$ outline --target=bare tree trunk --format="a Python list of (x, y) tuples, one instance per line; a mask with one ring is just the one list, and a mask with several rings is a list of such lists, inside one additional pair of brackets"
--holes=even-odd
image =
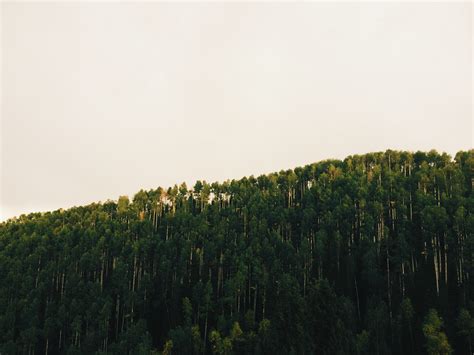
[(435, 236), (433, 240), (432, 238), (433, 254), (434, 265), (435, 277), (435, 283), (437, 295), (439, 296), (439, 271), (437, 247), (436, 237)]
[(354, 277), (355, 288), (356, 294), (357, 306), (358, 316), (359, 321), (360, 319), (360, 306), (359, 295), (358, 291), (357, 280), (355, 276)]
[(448, 256), (447, 245), (446, 236), (445, 234), (444, 243), (444, 257), (445, 265), (444, 269), (445, 273), (445, 284), (447, 288), (448, 280)]
[(208, 312), (206, 312), (205, 324), (204, 335), (203, 350), (203, 354), (206, 354), (206, 347), (207, 339), (208, 323)]
[(253, 311), (254, 315), (254, 322), (256, 318), (256, 310), (257, 300), (258, 284), (255, 285), (254, 298), (253, 307), (254, 313)]

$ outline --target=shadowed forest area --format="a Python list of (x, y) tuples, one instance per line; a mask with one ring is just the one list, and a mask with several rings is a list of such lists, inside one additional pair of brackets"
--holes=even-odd
[(122, 195), (118, 200), (51, 212), (23, 215), (0, 224), (0, 354), (384, 354), (470, 354), (474, 348), (474, 198), (474, 151), (458, 152), (454, 158), (434, 151), (413, 153), (390, 151), (350, 156), (343, 160), (329, 160), (277, 173), (211, 184), (198, 180), (192, 189), (184, 184), (137, 193), (132, 199)]

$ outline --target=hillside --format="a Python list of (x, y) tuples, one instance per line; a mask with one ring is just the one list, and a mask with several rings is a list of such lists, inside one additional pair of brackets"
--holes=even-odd
[(390, 151), (348, 157), (344, 160), (325, 161), (277, 173), (211, 184), (198, 181), (192, 189), (184, 185), (139, 192), (131, 199), (123, 196), (116, 201), (18, 217), (0, 224), (0, 354), (148, 354), (160, 352), (167, 354), (446, 354), (466, 354), (474, 350), (474, 154), (472, 150), (456, 154), (455, 158), (434, 151), (417, 153)]

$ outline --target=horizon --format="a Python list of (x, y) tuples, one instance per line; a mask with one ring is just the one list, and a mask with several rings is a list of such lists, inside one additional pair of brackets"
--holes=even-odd
[(42, 3), (1, 2), (1, 32), (1, 142), (0, 221), (26, 213), (49, 211), (132, 195), (141, 189), (185, 183), (189, 186), (198, 180), (219, 181), (289, 169), (327, 159), (343, 159), (348, 156), (386, 150), (447, 152), (453, 158), (458, 151), (473, 149), (472, 81), (472, 3), (327, 3)]
[(130, 193), (119, 194), (119, 196), (107, 198), (103, 200), (95, 200), (81, 204), (79, 204), (68, 206), (60, 206), (60, 207), (47, 210), (40, 210), (27, 212), (2, 219), (0, 215), (0, 224), (4, 222), (13, 221), (24, 215), (28, 215), (36, 213), (40, 213), (42, 214), (49, 213), (60, 210), (67, 210), (75, 208), (84, 207), (95, 204), (103, 204), (109, 201), (116, 203), (120, 197), (124, 196), (130, 199), (130, 201), (133, 200), (134, 195), (140, 191), (144, 191), (146, 192), (160, 188), (166, 190), (175, 186), (179, 186), (184, 183), (190, 191), (194, 188), (194, 184), (198, 181), (204, 182), (209, 184), (216, 183), (222, 184), (223, 182), (238, 181), (245, 178), (256, 177), (263, 175), (267, 176), (273, 174), (278, 173), (281, 171), (293, 170), (299, 167), (304, 167), (309, 165), (318, 164), (328, 161), (335, 160), (343, 162), (346, 159), (355, 156), (363, 156), (369, 154), (382, 154), (388, 151), (399, 152), (404, 152), (414, 154), (418, 152), (427, 153), (435, 151), (440, 155), (446, 154), (450, 157), (451, 161), (454, 161), (456, 154), (462, 152), (469, 151), (471, 150), (459, 150), (453, 154), (449, 154), (448, 152), (440, 152), (435, 149), (424, 151), (413, 151), (401, 150), (387, 149), (384, 151), (377, 151), (355, 154), (348, 155), (343, 158), (328, 158), (289, 168), (284, 168), (270, 172), (264, 172), (260, 174), (252, 174), (239, 177), (230, 177), (226, 179), (217, 181), (208, 181), (205, 179), (196, 179), (198, 180), (188, 182), (184, 181), (174, 183), (174, 184), (165, 186), (157, 185), (140, 189)]

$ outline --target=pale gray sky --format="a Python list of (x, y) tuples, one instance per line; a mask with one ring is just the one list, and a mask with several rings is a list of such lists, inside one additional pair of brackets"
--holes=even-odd
[(388, 149), (456, 151), (473, 147), (472, 98), (472, 6), (470, 2), (444, 3), (220, 3), (15, 3), (1, 2), (1, 100), (1, 219), (24, 213), (78, 205), (134, 193), (140, 189), (167, 186), (184, 181), (192, 185), (196, 179), (216, 181), (291, 168), (327, 158), (343, 158), (347, 155)]

